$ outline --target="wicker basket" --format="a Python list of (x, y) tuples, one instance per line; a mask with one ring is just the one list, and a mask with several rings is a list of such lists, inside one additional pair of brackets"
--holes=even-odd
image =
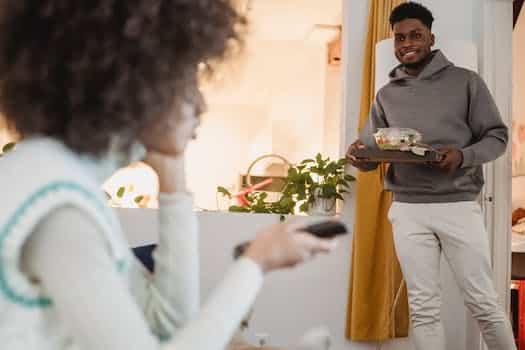
[[(287, 177), (287, 173), (292, 164), (288, 160), (282, 156), (275, 154), (267, 154), (258, 157), (250, 164), (245, 174), (241, 174), (239, 178), (239, 182), (238, 186), (239, 190), (241, 190), (249, 188), (268, 179), (272, 179), (272, 182), (257, 189), (257, 191), (271, 192), (275, 192), (280, 193), (285, 183), (285, 178)], [(286, 173), (281, 176), (259, 175), (252, 175), (251, 173), (254, 166), (260, 161), (269, 158), (275, 158), (281, 160), (286, 166)]]

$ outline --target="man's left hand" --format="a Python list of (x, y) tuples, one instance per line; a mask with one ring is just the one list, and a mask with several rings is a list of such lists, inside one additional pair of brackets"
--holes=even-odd
[(434, 163), (435, 166), (449, 173), (454, 173), (461, 165), (463, 161), (463, 154), (460, 150), (456, 148), (447, 147), (445, 148), (441, 148), (437, 151), (443, 155), (441, 161)]

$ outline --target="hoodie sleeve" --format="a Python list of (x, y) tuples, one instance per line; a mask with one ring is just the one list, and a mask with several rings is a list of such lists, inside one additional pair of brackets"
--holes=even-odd
[(508, 128), (503, 122), (494, 100), (482, 78), (474, 72), (469, 82), (469, 110), (468, 121), (473, 137), (470, 145), (462, 149), (463, 157), (462, 168), (469, 167), (478, 166), (496, 159), (504, 153), (508, 140)]
[[(385, 114), (378, 97), (377, 96), (371, 107), (369, 117), (364, 126), (360, 131), (359, 136), (360, 141), (367, 147), (376, 149), (378, 148), (373, 134), (377, 132), (377, 129), (389, 127), (385, 117)], [(366, 171), (370, 171), (376, 169), (379, 163), (370, 162), (366, 165), (360, 170)]]

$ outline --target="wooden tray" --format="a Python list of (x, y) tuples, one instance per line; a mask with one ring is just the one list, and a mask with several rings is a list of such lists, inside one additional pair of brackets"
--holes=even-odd
[(374, 149), (358, 149), (352, 153), (355, 157), (360, 158), (366, 158), (371, 161), (375, 162), (396, 163), (417, 163), (436, 162), (441, 160), (441, 154), (435, 151), (429, 151), (425, 152), (425, 156), (420, 156), (408, 151), (392, 151), (388, 150), (386, 151)]

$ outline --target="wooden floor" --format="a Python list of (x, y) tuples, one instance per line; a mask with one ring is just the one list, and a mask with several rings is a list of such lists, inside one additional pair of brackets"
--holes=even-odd
[[(412, 343), (409, 339), (397, 339), (399, 340), (394, 340), (383, 343), (380, 349), (383, 350), (415, 350), (415, 349)], [(377, 343), (366, 343), (350, 342), (346, 350), (374, 350), (379, 349)]]

